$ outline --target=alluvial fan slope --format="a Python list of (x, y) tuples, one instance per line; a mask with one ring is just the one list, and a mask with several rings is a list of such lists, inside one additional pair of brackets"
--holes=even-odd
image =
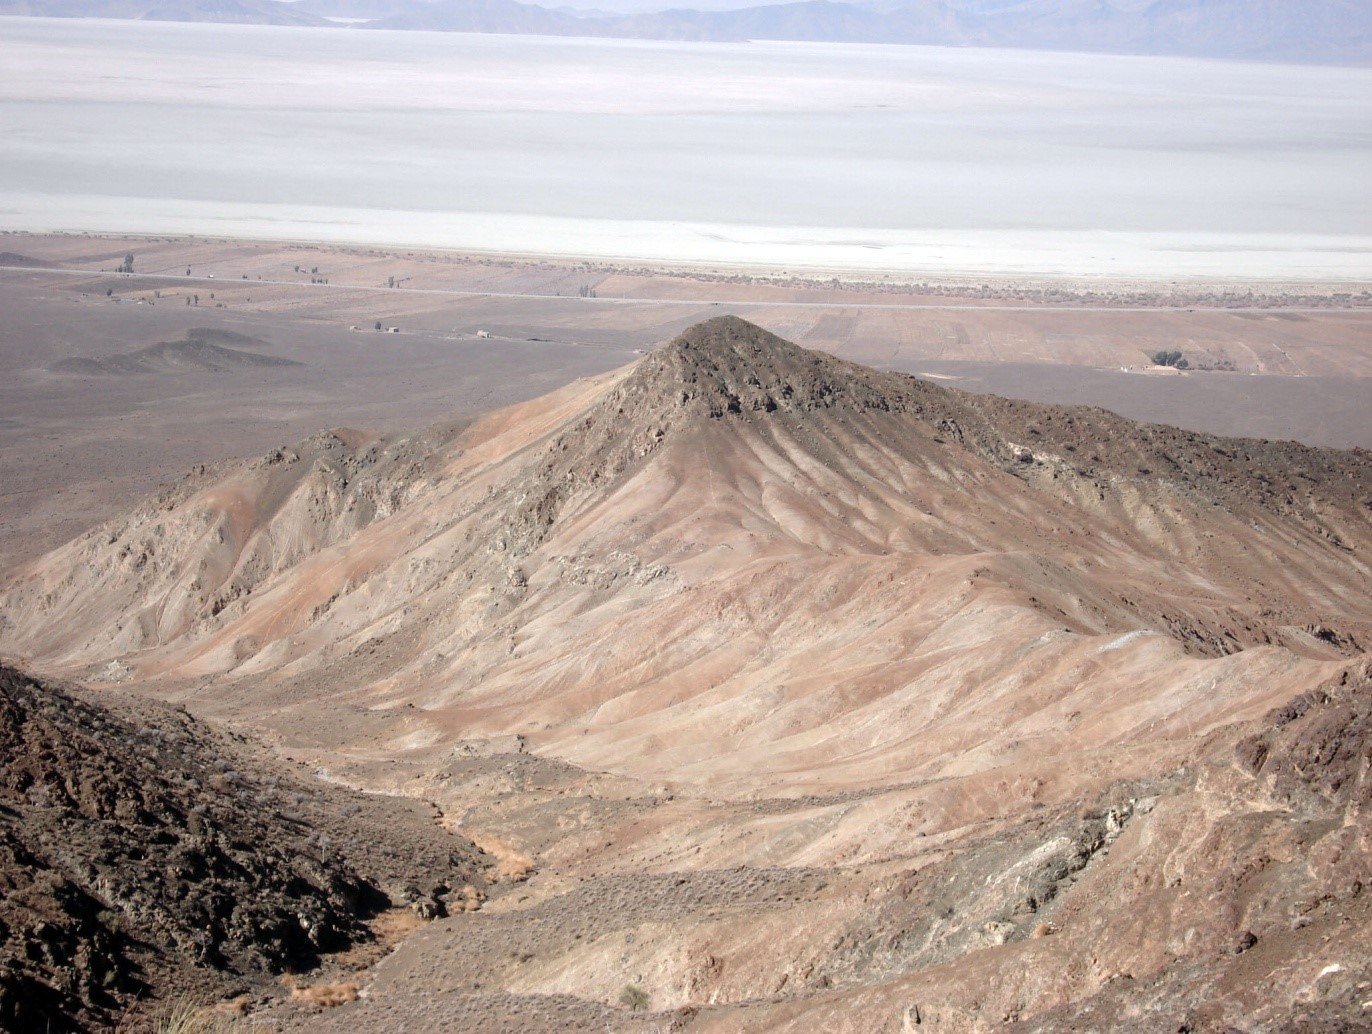
[[(132, 679), (308, 746), (365, 781), (400, 785), (375, 765), (405, 758), (422, 789), (465, 823), (497, 831), (530, 857), (529, 904), (430, 926), (378, 969), (373, 999), (338, 1013), (340, 1024), (393, 1024), (440, 987), (453, 1023), (602, 1027), (624, 983), (653, 983), (653, 1007), (686, 1009), (699, 1029), (798, 1029), (865, 1015), (861, 1029), (898, 1029), (936, 1014), (949, 1030), (1104, 1009), (1121, 1025), (1139, 1001), (1141, 1030), (1213, 993), (1224, 1017), (1258, 1016), (1242, 996), (1234, 940), (1286, 931), (1331, 880), (1356, 883), (1367, 858), (1362, 808), (1281, 759), (1303, 750), (1264, 715), (1300, 696), (1326, 716), (1365, 706), (1364, 650), (1372, 638), (1372, 456), (1139, 426), (1108, 413), (977, 397), (805, 351), (734, 317), (705, 322), (626, 369), (472, 421), (391, 440), (339, 429), (249, 462), (199, 471), (139, 509), (8, 575), (0, 586), (0, 648), (52, 671), (104, 681)], [(1289, 1016), (1310, 982), (1302, 969), (1274, 991), (1272, 1016)], [(1330, 911), (1324, 930), (1366, 931), (1365, 915)], [(502, 954), (455, 945), (522, 943), (537, 919), (538, 943)], [(638, 907), (634, 880), (671, 876)], [(1298, 860), (1315, 845), (1332, 854), (1328, 870)], [(559, 895), (591, 878), (575, 910)], [(601, 917), (574, 937), (568, 914)], [(1137, 915), (1089, 906), (1116, 898)], [(1260, 859), (1235, 876), (1235, 853)]]

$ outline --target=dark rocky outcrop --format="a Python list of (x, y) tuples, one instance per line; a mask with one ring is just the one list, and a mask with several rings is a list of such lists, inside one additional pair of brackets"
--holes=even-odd
[(430, 878), (458, 885), (477, 878), (476, 852), (454, 836), (447, 856), (416, 850), (388, 866), (377, 856), (384, 848), (373, 800), (292, 780), (265, 770), (232, 740), (178, 710), (132, 702), (119, 714), (0, 665), (0, 1030), (60, 1030), (104, 1027), (135, 1000), (156, 998), (191, 985), (223, 990), (227, 983), (311, 969), (327, 954), (372, 938), (365, 920), (391, 904), (381, 886)]

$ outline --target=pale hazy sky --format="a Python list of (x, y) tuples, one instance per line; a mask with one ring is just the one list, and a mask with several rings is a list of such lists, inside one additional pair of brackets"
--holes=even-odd
[(651, 13), (671, 9), (717, 10), (731, 10), (787, 3), (795, 0), (524, 0), (538, 5), (556, 9), (564, 8), (580, 12), (593, 11), (621, 14)]

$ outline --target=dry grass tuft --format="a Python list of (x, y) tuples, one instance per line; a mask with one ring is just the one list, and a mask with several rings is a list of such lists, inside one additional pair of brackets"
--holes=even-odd
[[(329, 956), (330, 966), (347, 971), (361, 971), (371, 967), (415, 931), (426, 924), (411, 908), (402, 906), (389, 909), (375, 916), (369, 923), (373, 938), (369, 941), (359, 941), (346, 950)], [(293, 988), (299, 984), (292, 977), (290, 983), (282, 982), (288, 987)]]
[(403, 940), (426, 923), (409, 907), (395, 907), (380, 913), (371, 923), (371, 928), (378, 945), (388, 949)]
[(357, 1000), (359, 996), (358, 984), (350, 982), (340, 982), (309, 987), (293, 986), (291, 990), (291, 1000), (324, 1008), (329, 1008)]
[(189, 995), (182, 995), (167, 1002), (155, 1015), (152, 1029), (155, 1034), (228, 1034), (233, 1028), (233, 1019), (218, 1007), (206, 1003), (203, 999)]
[(479, 910), (484, 902), (486, 896), (471, 884), (465, 884), (461, 890), (458, 900), (449, 899), (449, 909), (456, 912), (470, 912)]
[(236, 1018), (247, 1015), (251, 1002), (249, 995), (241, 995), (236, 998), (218, 1003), (214, 1008), (215, 1014), (222, 1017)]
[(496, 862), (493, 875), (496, 882), (522, 882), (536, 871), (536, 867), (532, 859), (508, 842), (498, 837), (464, 831), (482, 852), (495, 858)]

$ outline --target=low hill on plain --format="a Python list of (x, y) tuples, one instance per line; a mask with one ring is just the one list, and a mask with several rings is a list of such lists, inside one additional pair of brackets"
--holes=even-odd
[(262, 346), (262, 342), (248, 336), (220, 330), (198, 328), (187, 331), (180, 340), (161, 342), (129, 352), (90, 357), (82, 356), (65, 358), (54, 363), (49, 369), (58, 373), (103, 376), (127, 376), (197, 372), (220, 372), (261, 368), (294, 367), (304, 365), (293, 360), (246, 349), (245, 345)]

